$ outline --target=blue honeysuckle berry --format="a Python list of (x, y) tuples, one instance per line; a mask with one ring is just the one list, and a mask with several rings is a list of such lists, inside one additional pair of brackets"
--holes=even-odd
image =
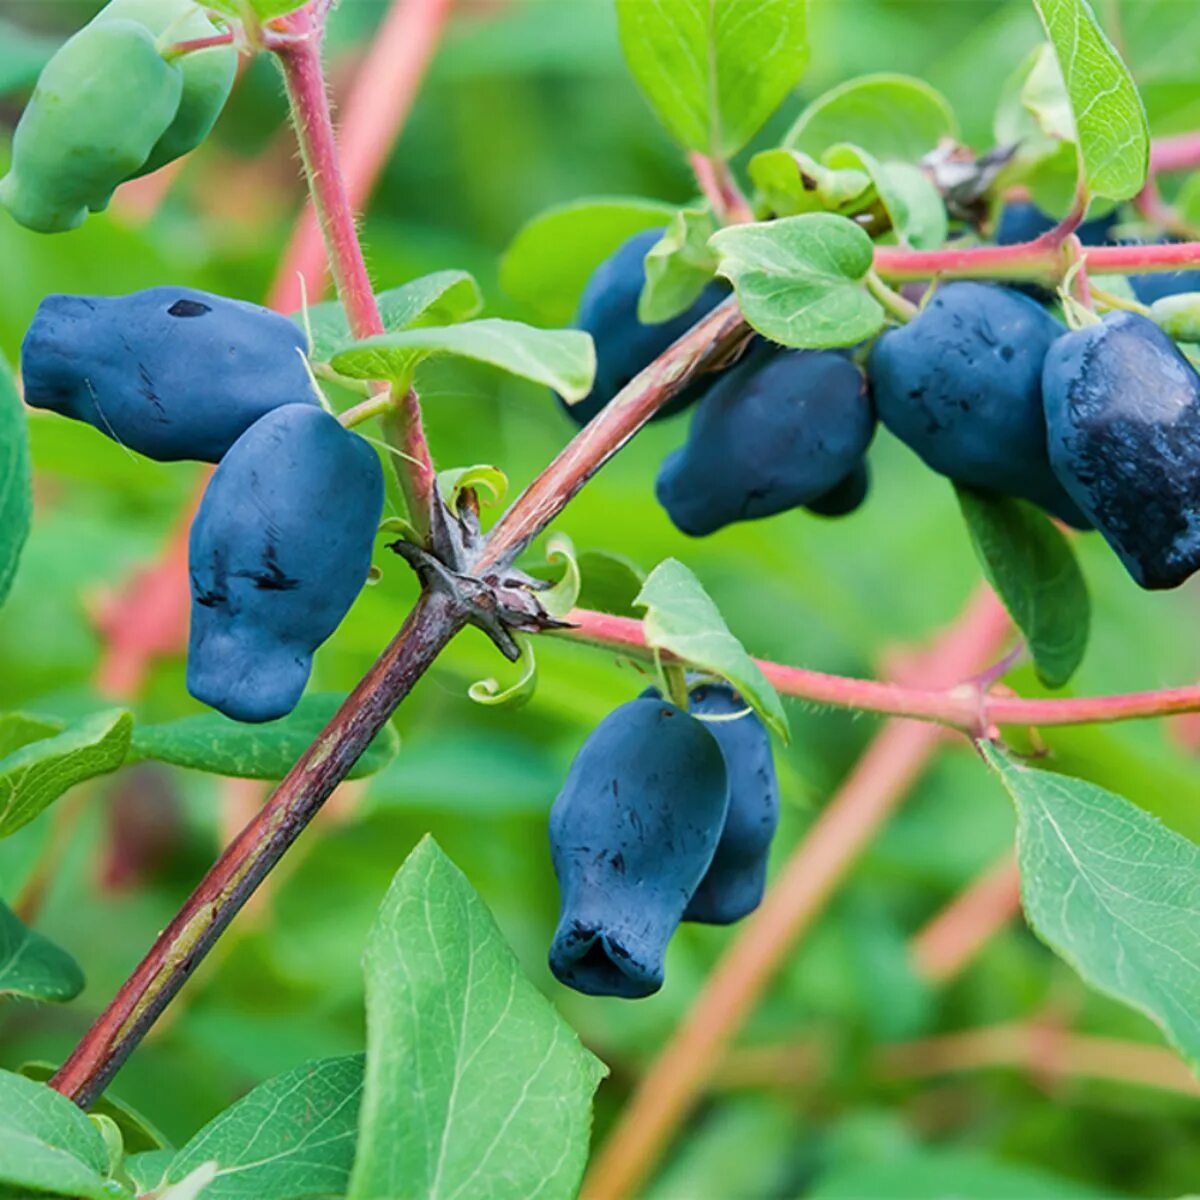
[(192, 600), (187, 682), (191, 695), (237, 721), (262, 722), (284, 716), (296, 706), (309, 679), (314, 651), (337, 629), (367, 580), (384, 495), (381, 465), (372, 447), (316, 405), (278, 407), (249, 428), (225, 456), (210, 481), (190, 532), (189, 565)]

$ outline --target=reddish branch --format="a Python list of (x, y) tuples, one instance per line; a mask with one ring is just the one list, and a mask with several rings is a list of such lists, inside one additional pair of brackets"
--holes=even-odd
[(1151, 174), (1162, 172), (1177, 172), (1191, 170), (1200, 167), (1200, 133), (1188, 133), (1179, 135), (1157, 139), (1152, 143), (1150, 161)]

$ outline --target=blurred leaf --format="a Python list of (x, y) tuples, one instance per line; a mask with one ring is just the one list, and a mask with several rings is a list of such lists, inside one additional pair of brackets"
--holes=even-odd
[(809, 104), (785, 137), (783, 146), (817, 157), (834, 144), (852, 143), (881, 161), (894, 160), (914, 162), (936, 147), (940, 139), (957, 137), (958, 129), (953, 111), (942, 94), (921, 79), (899, 74), (874, 74), (838, 85)]
[(1131, 199), (1145, 184), (1149, 161), (1150, 139), (1145, 112), (1138, 91), (1124, 64), (1100, 27), (1086, 0), (1034, 0), (1034, 4), (1058, 59), (1072, 107), (1078, 142), (1081, 173), (1088, 192), (1115, 200)]
[(924, 1200), (1035, 1200), (1112, 1200), (1113, 1192), (1094, 1190), (1086, 1185), (1023, 1165), (1009, 1163), (974, 1151), (932, 1150), (908, 1152), (877, 1161), (860, 1162), (846, 1161), (827, 1172), (807, 1195), (810, 1200)]
[[(196, 770), (233, 777), (270, 780), (282, 779), (338, 710), (345, 697), (340, 694), (305, 695), (291, 714), (277, 721), (256, 725), (241, 724), (212, 711), (158, 725), (138, 725), (133, 730), (129, 753), (130, 761), (156, 760)], [(362, 778), (383, 769), (399, 750), (399, 739), (391, 723), (384, 727), (351, 770), (349, 778)]]
[(799, 80), (808, 62), (807, 3), (785, 0), (616, 0), (621, 43), (632, 75), (669, 132), (684, 147), (724, 160), (742, 148), (779, 106)]
[(82, 991), (85, 981), (80, 967), (66, 951), (27, 927), (4, 903), (0, 901), (0, 995), (15, 995), (36, 1000), (59, 1002), (70, 1001)]
[[(385, 332), (395, 332), (418, 325), (452, 324), (475, 316), (482, 308), (482, 295), (474, 277), (461, 270), (444, 270), (412, 280), (405, 284), (378, 294), (376, 298)], [(310, 357), (315, 361), (325, 361), (354, 341), (344, 310), (340, 302), (330, 301), (308, 308), (307, 317), (312, 339)], [(293, 318), (302, 324), (302, 313)]]
[(933, 249), (944, 245), (949, 228), (944, 200), (931, 179), (917, 166), (907, 163), (881, 163), (861, 147), (840, 143), (826, 151), (824, 162), (841, 174), (863, 172), (870, 178), (900, 243), (916, 249)]
[(717, 262), (707, 244), (716, 228), (712, 213), (706, 207), (679, 210), (672, 218), (660, 240), (648, 252), (645, 258), (646, 282), (639, 297), (638, 318), (643, 324), (655, 324), (667, 321), (687, 310), (700, 296), (713, 277)]
[(616, 615), (635, 617), (639, 616), (636, 606), (637, 598), (645, 581), (645, 572), (634, 561), (623, 555), (604, 550), (585, 550), (579, 556), (578, 562), (582, 581), (577, 602), (579, 606)]
[(1192, 292), (1163, 297), (1153, 302), (1150, 307), (1150, 316), (1173, 340), (1195, 343), (1200, 342), (1200, 293)]
[(534, 309), (544, 320), (560, 326), (571, 321), (589, 277), (598, 266), (632, 236), (646, 229), (665, 226), (677, 211), (673, 206), (654, 200), (617, 197), (595, 197), (552, 208), (535, 217), (519, 231), (500, 262), (500, 282), (507, 293)]
[(59, 39), (29, 31), (6, 19), (0, 17), (0, 95), (32, 87), (41, 71), (60, 45)]
[(739, 641), (729, 630), (720, 612), (694, 574), (678, 560), (668, 558), (650, 573), (635, 602), (646, 609), (644, 625), (647, 644), (653, 649), (668, 651), (688, 664), (714, 673), (729, 681), (777, 735), (786, 741), (789, 736), (788, 721), (777, 693)]
[(175, 1158), (176, 1152), (170, 1149), (158, 1149), (129, 1154), (123, 1164), (123, 1170), (129, 1177), (139, 1193), (152, 1192), (165, 1184), (166, 1174)]
[(867, 234), (847, 218), (826, 214), (807, 214), (771, 222), (734, 226), (719, 231), (710, 242), (719, 256), (719, 273), (731, 281), (746, 320), (768, 339), (786, 346), (814, 349), (852, 345), (875, 334), (883, 325), (885, 313), (863, 282), (873, 263), (873, 246)]
[(784, 217), (810, 212), (833, 211), (847, 207), (864, 195), (872, 185), (871, 177), (864, 171), (857, 169), (834, 170), (808, 155), (793, 150), (775, 148), (758, 153), (750, 160), (748, 171), (764, 202), (774, 215)]
[(62, 731), (66, 726), (65, 722), (45, 716), (14, 712), (0, 714), (0, 760), (22, 747), (32, 742), (47, 738)]
[(203, 1192), (205, 1200), (293, 1200), (320, 1195), (343, 1195), (348, 1184), (354, 1153), (363, 1076), (363, 1056), (355, 1055), (311, 1062), (259, 1085), (207, 1124), (178, 1152), (166, 1175), (168, 1182), (179, 1183), (210, 1160), (219, 1164), (215, 1179)]
[(29, 447), (23, 406), (17, 391), (13, 374), (4, 358), (0, 355), (0, 606), (2, 606), (12, 586), (22, 549), (28, 535), (32, 514), (32, 495)]
[(67, 1195), (88, 1200), (119, 1200), (130, 1195), (128, 1190), (105, 1179), (108, 1155), (103, 1137), (81, 1109), (65, 1097), (46, 1086), (7, 1071), (0, 1071), (0, 1184), (56, 1195)]
[(54, 736), (29, 743), (0, 760), (0, 838), (9, 836), (28, 823), (73, 786), (86, 780), (115, 771), (126, 760), (134, 718), (128, 711), (114, 709), (92, 715)]
[(297, 0), (204, 0), (204, 6), (232, 18), (243, 19), (248, 11), (254, 14), (259, 20), (264, 22), (293, 11), (302, 6)]
[(437, 1200), (454, 1195), (488, 1200), (526, 1200), (535, 1195), (551, 1199), (575, 1196), (587, 1155), (592, 1093), (605, 1071), (522, 972), (484, 903), (432, 839), (425, 837), (398, 872), (369, 937), (365, 957), (368, 1021), (368, 1062), (359, 1145), (347, 1200), (375, 1200), (407, 1194)]
[(209, 1198), (220, 1194), (220, 1189), (210, 1188), (219, 1175), (217, 1162), (209, 1161), (198, 1166), (183, 1179), (168, 1188), (157, 1196), (155, 1200), (195, 1200), (202, 1195)]
[(332, 365), (339, 373), (356, 379), (407, 379), (418, 362), (432, 355), (450, 355), (494, 366), (505, 372), (550, 386), (569, 402), (584, 398), (590, 391), (595, 371), (595, 351), (590, 335), (572, 330), (544, 330), (509, 320), (488, 318), (445, 327), (433, 327), (380, 335), (357, 342), (354, 347), (335, 355)]
[(1200, 848), (1120, 796), (1088, 782), (1023, 767), (990, 744), (983, 747), (984, 758), (1000, 776), (1015, 803), (1018, 815), (1018, 848), (1024, 909), (1034, 930), (1092, 986), (1150, 1016), (1195, 1070), (1200, 1054)]
[[(169, 1145), (169, 1140), (150, 1120), (125, 1102), (106, 1092), (90, 1104), (88, 1111), (93, 1115), (104, 1115), (120, 1130), (126, 1152), (130, 1154), (148, 1154), (165, 1151), (168, 1163), (174, 1154), (174, 1150), (165, 1150)], [(58, 1070), (55, 1064), (35, 1061), (21, 1064), (19, 1071), (21, 1075), (32, 1080), (43, 1083), (47, 1083)]]
[(1015, 499), (960, 486), (955, 488), (973, 548), (988, 580), (995, 589), (1028, 644), (1040, 677), (1048, 687), (1061, 687), (1072, 677), (1086, 652), (1090, 629), (1090, 598), (1073, 549), (1062, 533), (1040, 509)]

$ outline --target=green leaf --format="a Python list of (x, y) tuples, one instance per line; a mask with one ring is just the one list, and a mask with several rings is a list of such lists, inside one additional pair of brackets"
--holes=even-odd
[(425, 837), (398, 872), (369, 935), (365, 957), (368, 1024), (368, 1057), (360, 1136), (348, 1200), (391, 1200), (399, 1196), (419, 1196), (426, 1200), (526, 1200), (574, 1197), (588, 1153), (591, 1097), (605, 1070), (521, 970), (483, 901), (431, 838)]
[(0, 837), (7, 837), (28, 823), (73, 786), (86, 780), (114, 771), (126, 761), (133, 724), (133, 716), (125, 710), (109, 710), (88, 717), (55, 736), (28, 743), (0, 760)]
[[(398, 287), (378, 294), (376, 298), (385, 331), (393, 332), (419, 325), (440, 325), (457, 323), (477, 315), (483, 304), (482, 294), (474, 277), (461, 270), (445, 270), (418, 278)], [(330, 301), (311, 307), (306, 313), (311, 336), (310, 357), (315, 361), (325, 361), (354, 342), (344, 310), (340, 302)], [(296, 314), (295, 320), (302, 321), (303, 314)]]
[(464, 491), (471, 490), (477, 494), (482, 505), (490, 507), (501, 504), (507, 494), (509, 482), (506, 474), (500, 468), (486, 464), (476, 464), (466, 467), (449, 469), (438, 473), (438, 487), (443, 499), (451, 510), (457, 512), (459, 499)]
[(1195, 343), (1200, 342), (1200, 293), (1192, 292), (1163, 297), (1151, 304), (1149, 316), (1174, 340)]
[(477, 704), (494, 707), (510, 706), (517, 707), (529, 701), (535, 693), (537, 685), (537, 670), (536, 655), (531, 637), (516, 632), (513, 637), (519, 648), (519, 656), (516, 663), (520, 673), (513, 683), (505, 685), (493, 676), (472, 683), (468, 689), (468, 697)]
[(645, 258), (646, 281), (639, 298), (638, 318), (644, 325), (665, 322), (687, 310), (699, 297), (714, 275), (717, 260), (707, 245), (717, 227), (708, 208), (682, 209), (674, 215), (661, 239), (650, 249)]
[(627, 240), (643, 230), (665, 226), (677, 210), (669, 204), (639, 198), (601, 197), (585, 199), (546, 210), (526, 224), (513, 240), (500, 263), (500, 284), (512, 297), (530, 306), (544, 321), (563, 326), (573, 319), (581, 295), (592, 272)]
[(824, 163), (842, 173), (861, 171), (869, 177), (887, 214), (899, 242), (916, 249), (934, 249), (944, 245), (948, 232), (948, 220), (944, 201), (931, 179), (916, 165), (900, 162), (882, 163), (860, 147), (852, 145), (837, 145), (826, 152)]
[(1144, 107), (1130, 74), (1102, 30), (1086, 0), (1032, 0), (1058, 59), (1073, 112), (1083, 181), (1090, 193), (1116, 200), (1130, 199), (1142, 189), (1148, 173), (1150, 138)]
[(32, 512), (31, 468), (24, 409), (19, 397), (12, 372), (4, 358), (0, 354), (0, 606), (4, 602), (11, 588), (22, 550), (28, 535)]
[(569, 402), (585, 398), (591, 389), (595, 368), (595, 351), (590, 335), (572, 330), (544, 330), (513, 321), (490, 318), (450, 326), (410, 330), (368, 338), (334, 357), (332, 365), (339, 373), (353, 378), (405, 380), (419, 362), (433, 355), (451, 355), (487, 364), (509, 373), (551, 387)]
[(37, 1000), (59, 1002), (70, 1001), (82, 991), (85, 981), (80, 967), (68, 953), (26, 926), (4, 903), (0, 902), (0, 995), (14, 995)]
[(174, 1160), (176, 1152), (170, 1149), (159, 1149), (140, 1152), (128, 1155), (123, 1164), (124, 1173), (129, 1177), (140, 1197), (143, 1193), (154, 1192), (165, 1185), (166, 1174)]
[(1029, 645), (1039, 677), (1048, 687), (1061, 687), (1069, 680), (1081, 662), (1087, 646), (1090, 627), (1090, 597), (1070, 542), (1042, 511), (1023, 501), (957, 486), (957, 494), (973, 548), (985, 574)]
[(216, 1176), (203, 1192), (204, 1200), (291, 1200), (320, 1195), (341, 1196), (348, 1186), (354, 1154), (363, 1081), (363, 1059), (361, 1054), (314, 1061), (263, 1083), (212, 1120), (180, 1150), (167, 1171), (167, 1182), (178, 1184), (209, 1161), (217, 1164)]
[(7, 1071), (0, 1071), (0, 1183), (11, 1188), (96, 1200), (119, 1200), (129, 1192), (105, 1179), (108, 1155), (103, 1137), (81, 1109), (65, 1097), (46, 1086)]
[(810, 212), (833, 211), (845, 209), (864, 197), (872, 185), (871, 177), (861, 169), (833, 170), (808, 155), (792, 150), (775, 148), (757, 154), (749, 161), (748, 172), (769, 211), (780, 218)]
[(0, 761), (14, 751), (32, 742), (49, 737), (66, 729), (66, 722), (50, 717), (16, 712), (0, 714)]
[(651, 648), (669, 652), (688, 664), (720, 676), (729, 681), (770, 727), (785, 741), (789, 738), (788, 721), (777, 693), (739, 641), (729, 630), (721, 614), (694, 574), (678, 560), (668, 558), (650, 573), (635, 602), (646, 610), (643, 621), (647, 643)]
[(1161, 824), (1157, 819), (1120, 796), (1089, 782), (1020, 766), (992, 745), (983, 745), (984, 758), (1000, 776), (1015, 803), (1018, 817), (1018, 851), (1025, 913), (1037, 934), (1092, 987), (1145, 1013), (1196, 1069), (1200, 1056), (1200, 847)]
[[(342, 694), (317, 694), (305, 696), (291, 714), (277, 721), (251, 727), (212, 712), (155, 725), (139, 725), (133, 731), (129, 756), (134, 762), (151, 759), (201, 771), (233, 777), (272, 780), (283, 778), (336, 712), (345, 698)], [(350, 772), (349, 778), (363, 778), (382, 770), (397, 754), (400, 739), (390, 723), (380, 732)]]
[(538, 593), (539, 602), (550, 616), (561, 619), (577, 606), (582, 587), (582, 579), (576, 550), (570, 538), (562, 533), (554, 533), (547, 540), (546, 557), (549, 564), (561, 563), (564, 569), (561, 578), (550, 587)]
[[(153, 1153), (162, 1153), (169, 1143), (165, 1135), (144, 1115), (122, 1100), (106, 1092), (90, 1104), (89, 1114), (106, 1116), (120, 1131), (127, 1154), (147, 1155)], [(40, 1061), (24, 1062), (19, 1069), (19, 1073), (26, 1078), (43, 1083), (48, 1082), (58, 1070), (55, 1064)], [(166, 1150), (167, 1160), (173, 1157), (175, 1150)]]
[(295, 0), (204, 0), (204, 6), (232, 18), (245, 19), (250, 13), (261, 23), (296, 10), (303, 5)]
[(177, 1183), (169, 1187), (157, 1196), (155, 1200), (195, 1200), (202, 1196), (210, 1198), (220, 1193), (212, 1186), (218, 1175), (218, 1165), (214, 1162), (203, 1163)]
[(604, 550), (585, 550), (579, 555), (578, 564), (582, 579), (577, 604), (582, 607), (613, 614), (633, 617), (637, 616), (636, 602), (647, 575), (636, 562), (624, 555)]
[(784, 147), (819, 157), (831, 146), (841, 143), (852, 143), (881, 161), (896, 160), (914, 162), (936, 147), (940, 139), (957, 137), (958, 129), (953, 111), (942, 94), (919, 78), (896, 74), (875, 74), (848, 81), (824, 93), (806, 108), (783, 140)]
[(807, 3), (797, 0), (616, 0), (621, 45), (634, 78), (668, 131), (683, 147), (723, 159), (731, 157), (748, 142), (798, 82), (808, 62)]
[(884, 309), (867, 291), (864, 280), (873, 263), (873, 247), (869, 236), (848, 218), (816, 212), (765, 223), (733, 226), (720, 231), (710, 240), (719, 257), (718, 272), (732, 282), (745, 318), (757, 331), (776, 343), (797, 348), (823, 348), (850, 345), (875, 335), (884, 323)]

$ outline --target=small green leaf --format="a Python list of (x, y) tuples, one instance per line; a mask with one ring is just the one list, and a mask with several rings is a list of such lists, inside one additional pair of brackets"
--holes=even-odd
[(299, 1200), (304, 1197), (343, 1195), (348, 1185), (354, 1153), (363, 1083), (363, 1059), (360, 1054), (311, 1062), (259, 1085), (208, 1123), (177, 1154), (166, 1173), (166, 1180), (179, 1186), (207, 1163), (217, 1163), (216, 1175), (203, 1192), (204, 1200)]
[(669, 652), (687, 664), (720, 676), (729, 681), (770, 727), (785, 741), (789, 738), (788, 721), (777, 693), (739, 641), (729, 630), (721, 614), (694, 574), (678, 560), (668, 558), (650, 573), (635, 602), (646, 610), (643, 621), (647, 645), (654, 649)]
[(1074, 116), (1082, 179), (1090, 193), (1115, 200), (1129, 200), (1144, 187), (1149, 165), (1150, 137), (1145, 111), (1133, 79), (1100, 26), (1087, 0), (1032, 0), (1058, 59)]
[(573, 319), (581, 295), (593, 271), (631, 237), (644, 230), (666, 226), (676, 211), (673, 206), (654, 200), (617, 197), (595, 197), (548, 209), (527, 223), (514, 238), (500, 264), (500, 283), (508, 294), (531, 307), (545, 322), (563, 326)]
[(73, 786), (86, 780), (114, 771), (124, 763), (128, 754), (133, 716), (125, 710), (109, 710), (88, 717), (55, 736), (28, 743), (0, 760), (0, 837), (7, 837), (28, 823)]
[(808, 62), (807, 3), (799, 0), (616, 0), (621, 43), (633, 77), (672, 136), (684, 147), (725, 160), (741, 149), (779, 106), (799, 80)]
[(332, 364), (336, 371), (351, 378), (374, 379), (406, 379), (418, 363), (433, 355), (452, 355), (491, 365), (503, 371), (551, 387), (569, 402), (585, 398), (591, 389), (595, 368), (595, 350), (590, 335), (572, 330), (544, 330), (513, 321), (488, 318), (450, 326), (410, 330), (367, 338), (334, 357)]
[(108, 1155), (103, 1137), (83, 1111), (64, 1096), (46, 1086), (7, 1071), (0, 1071), (0, 1184), (14, 1189), (94, 1200), (118, 1200), (129, 1195), (129, 1191), (105, 1179)]
[(748, 171), (766, 206), (775, 216), (784, 217), (811, 212), (836, 211), (848, 208), (865, 196), (872, 184), (870, 177), (860, 169), (834, 170), (808, 155), (792, 150), (776, 148), (756, 154), (750, 161)]
[(869, 177), (887, 214), (899, 242), (916, 249), (934, 249), (944, 245), (948, 230), (948, 220), (944, 201), (931, 179), (916, 165), (899, 162), (882, 163), (858, 146), (844, 144), (832, 147), (824, 156), (824, 163), (842, 173), (860, 170)]
[[(339, 694), (312, 694), (304, 697), (293, 712), (280, 720), (250, 727), (215, 713), (206, 713), (162, 724), (136, 726), (129, 749), (132, 762), (150, 759), (216, 774), (251, 779), (281, 780), (337, 711), (345, 697)], [(379, 733), (347, 777), (363, 778), (384, 768), (398, 752), (399, 738), (390, 724)]]
[(252, 14), (261, 23), (289, 13), (303, 6), (295, 0), (204, 0), (204, 6), (232, 18), (243, 19)]
[(719, 258), (719, 273), (732, 282), (745, 318), (759, 333), (782, 345), (800, 348), (824, 348), (851, 345), (876, 334), (884, 324), (884, 310), (866, 289), (864, 280), (873, 263), (873, 246), (867, 234), (847, 218), (817, 212), (766, 223), (733, 226), (719, 231), (710, 241)]
[(919, 78), (896, 74), (874, 74), (851, 80), (824, 93), (806, 108), (784, 139), (783, 146), (818, 157), (835, 144), (852, 143), (881, 161), (916, 161), (936, 147), (943, 138), (957, 138), (958, 126), (952, 109), (942, 94)]
[(982, 746), (985, 760), (1000, 776), (1016, 805), (1018, 820), (1017, 844), (1025, 912), (1033, 928), (1090, 986), (1137, 1009), (1154, 1021), (1195, 1070), (1200, 1062), (1200, 847), (1161, 824), (1157, 819), (1120, 796), (1082, 780), (1022, 767), (991, 744)]
[(1200, 342), (1200, 293), (1192, 292), (1163, 297), (1150, 305), (1150, 316), (1173, 340), (1194, 343)]
[(398, 871), (369, 936), (365, 956), (368, 1038), (367, 1070), (359, 1142), (347, 1200), (389, 1200), (401, 1196), (466, 1200), (564, 1200), (575, 1195), (587, 1156), (592, 1095), (605, 1070), (524, 974), (487, 908), (460, 871), (427, 836)]
[(21, 553), (29, 531), (32, 513), (31, 469), (24, 409), (18, 395), (12, 371), (0, 354), (0, 606), (4, 602), (12, 586)]
[(546, 557), (549, 564), (562, 563), (564, 568), (561, 578), (550, 587), (538, 593), (538, 599), (545, 611), (553, 617), (562, 619), (577, 605), (582, 586), (582, 580), (576, 550), (570, 538), (561, 533), (554, 533), (547, 541)]
[(1071, 543), (1044, 513), (1027, 502), (958, 486), (957, 494), (974, 550), (986, 576), (1029, 645), (1039, 677), (1049, 687), (1061, 687), (1072, 677), (1086, 651), (1090, 627), (1090, 598)]
[(8, 907), (0, 901), (0, 995), (14, 995), (42, 1001), (63, 1002), (71, 1000), (83, 990), (85, 980), (80, 967), (67, 952), (24, 925)]
[(637, 617), (636, 601), (647, 576), (636, 562), (624, 555), (604, 550), (584, 550), (578, 560), (582, 581), (577, 603), (581, 607), (618, 615)]
[(655, 324), (667, 321), (687, 310), (698, 298), (712, 280), (717, 260), (707, 245), (717, 227), (710, 210), (706, 208), (682, 209), (675, 214), (662, 237), (648, 252), (645, 258), (646, 281), (639, 298), (638, 319), (644, 324)]
[(537, 664), (532, 638), (516, 632), (513, 636), (519, 648), (519, 656), (516, 664), (520, 672), (516, 682), (506, 686), (493, 676), (472, 683), (468, 689), (468, 697), (477, 704), (490, 707), (517, 707), (529, 701), (535, 693), (537, 684)]
[[(445, 270), (415, 279), (396, 288), (380, 293), (376, 298), (385, 332), (394, 332), (420, 325), (440, 325), (457, 323), (475, 316), (482, 309), (483, 301), (479, 287), (473, 276), (461, 270)], [(315, 361), (327, 361), (336, 353), (355, 342), (341, 302), (330, 301), (311, 307), (306, 314), (312, 338), (310, 357)], [(294, 319), (303, 323), (303, 314), (296, 314)]]
[(443, 499), (451, 511), (457, 511), (458, 501), (464, 491), (473, 489), (480, 498), (480, 503), (489, 507), (501, 504), (507, 494), (509, 483), (507, 475), (497, 467), (485, 464), (476, 464), (468, 467), (449, 469), (438, 473), (438, 486)]

